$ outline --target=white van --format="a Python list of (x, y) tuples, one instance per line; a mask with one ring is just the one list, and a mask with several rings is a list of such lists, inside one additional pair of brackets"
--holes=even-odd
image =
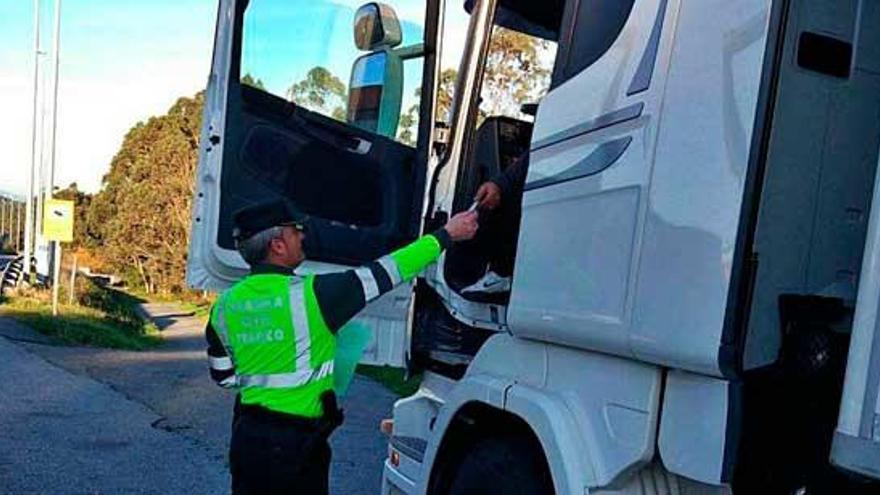
[[(871, 478), (880, 477), (880, 337), (876, 331), (880, 285), (880, 214), (870, 207), (880, 195), (877, 167), (880, 144), (880, 3), (860, 0), (477, 0), (463, 6), (470, 15), (468, 31), (443, 29), (451, 12), (462, 13), (460, 2), (402, 0), (351, 6), (342, 1), (221, 0), (212, 70), (207, 91), (188, 273), (191, 286), (221, 289), (246, 273), (246, 266), (232, 247), (230, 212), (269, 195), (289, 197), (314, 217), (304, 270), (326, 271), (370, 261), (469, 206), (477, 186), (524, 153), (530, 160), (511, 292), (478, 299), (461, 292), (486, 269), (480, 253), (466, 246), (453, 248), (416, 283), (385, 296), (360, 316), (377, 330), (367, 359), (425, 373), (420, 391), (396, 403), (382, 494), (507, 493), (626, 494), (669, 493), (880, 493)], [(533, 119), (480, 115), (477, 109), (494, 24), (556, 44), (550, 86)], [(449, 123), (436, 122), (443, 51), (457, 36), (463, 47)]]

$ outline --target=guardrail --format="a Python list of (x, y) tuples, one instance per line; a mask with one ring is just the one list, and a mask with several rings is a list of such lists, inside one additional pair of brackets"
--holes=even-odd
[(23, 256), (18, 256), (7, 262), (0, 272), (0, 296), (4, 293), (6, 289), (17, 285), (21, 279), (23, 268)]

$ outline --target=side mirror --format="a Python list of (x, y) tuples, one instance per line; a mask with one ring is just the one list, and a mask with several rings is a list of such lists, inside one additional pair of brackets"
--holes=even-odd
[(402, 60), (391, 51), (379, 51), (361, 56), (355, 61), (349, 86), (349, 95), (347, 121), (360, 128), (382, 135), (393, 138), (398, 127), (402, 101), (403, 72)]
[(394, 138), (398, 127), (402, 102), (403, 80), (403, 58), (394, 49), (402, 40), (400, 24), (393, 9), (386, 5), (374, 2), (363, 5), (356, 13), (354, 23), (354, 33), (355, 43), (358, 48), (370, 52), (358, 58), (353, 65), (349, 87), (349, 96), (347, 114), (347, 121), (357, 127), (389, 137)]
[(383, 48), (394, 48), (402, 42), (402, 34), (399, 21), (393, 8), (384, 4), (373, 2), (361, 6), (355, 14), (354, 29), (355, 44), (358, 49), (364, 51), (373, 51)]

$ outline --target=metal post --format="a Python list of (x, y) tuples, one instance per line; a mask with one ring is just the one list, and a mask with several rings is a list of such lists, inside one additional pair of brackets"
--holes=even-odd
[(6, 215), (7, 202), (8, 200), (4, 197), (0, 197), (0, 239), (2, 239), (5, 232), (4, 232), (8, 226), (5, 225)]
[(16, 223), (16, 251), (20, 253), (22, 249), (22, 213), (23, 205), (21, 202), (17, 202)]
[(1, 231), (6, 240), (6, 247), (8, 248), (11, 246), (12, 232), (10, 219), (11, 207), (9, 198), (3, 197), (3, 214), (2, 227), (0, 227), (0, 231)]
[[(44, 95), (40, 100), (40, 134), (38, 156), (36, 184), (35, 204), (34, 237), (34, 252), (35, 256), (38, 254), (44, 242), (47, 242), (43, 238), (43, 225), (45, 209), (44, 202), (46, 194), (46, 148), (45, 137), (47, 132), (46, 127), (47, 103), (47, 99), (45, 95), (47, 91), (45, 77), (42, 82), (41, 90), (41, 94)], [(51, 270), (51, 259), (45, 261), (50, 264)], [(51, 276), (51, 271), (45, 275)], [(40, 55), (47, 55), (43, 51)]]
[(75, 288), (77, 269), (77, 258), (74, 254), (71, 271), (70, 288), (68, 303), (69, 305), (73, 305), (74, 301), (75, 293)]
[(26, 203), (25, 237), (24, 256), (24, 272), (30, 276), (30, 272), (34, 233), (34, 214), (33, 210), (34, 188), (34, 180), (36, 165), (36, 158), (37, 128), (38, 122), (37, 113), (38, 107), (37, 103), (38, 97), (40, 42), (40, 0), (34, 0), (34, 67), (33, 100), (32, 136), (31, 157), (31, 167), (28, 184)]
[(50, 139), (50, 159), (46, 198), (48, 199), (54, 197), (54, 183), (56, 163), (56, 140), (58, 113), (58, 99), (60, 56), (60, 46), (61, 8), (62, 0), (56, 0), (55, 4), (54, 33), (54, 51), (53, 55), (54, 61), (53, 84), (52, 119)]
[(53, 316), (58, 316), (58, 304), (59, 288), (60, 276), (61, 254), (61, 249), (60, 242), (54, 240), (54, 254), (55, 254), (53, 263), (54, 267), (53, 274)]
[(14, 204), (10, 198), (6, 198), (6, 205), (5, 209), (6, 211), (5, 230), (7, 237), (7, 247), (12, 249), (13, 243), (13, 221), (12, 223), (13, 215), (13, 208)]
[(9, 219), (11, 211), (11, 207), (9, 198), (3, 197), (2, 217), (2, 221), (0, 221), (0, 236), (6, 239), (4, 248), (10, 248), (12, 245), (12, 234), (11, 223)]
[[(53, 84), (52, 103), (52, 116), (50, 132), (50, 156), (48, 173), (43, 207), (45, 210), (45, 202), (54, 197), (55, 183), (56, 159), (56, 141), (58, 118), (58, 96), (60, 73), (60, 45), (61, 23), (61, 14), (62, 0), (55, 0), (54, 25), (54, 39), (53, 52), (54, 66), (52, 84)], [(54, 254), (53, 250), (60, 250), (60, 243), (56, 242), (50, 245), (50, 259), (56, 260), (52, 263), (60, 262), (60, 257)], [(58, 273), (58, 267), (54, 267), (53, 273)], [(57, 276), (55, 281), (56, 285), (58, 281)]]

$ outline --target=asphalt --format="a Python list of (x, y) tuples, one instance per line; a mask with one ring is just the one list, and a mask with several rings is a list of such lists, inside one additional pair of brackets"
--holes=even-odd
[[(0, 385), (0, 432), (0, 493), (168, 493), (172, 492), (209, 493), (227, 492), (228, 480), (226, 459), (233, 395), (213, 384), (208, 375), (204, 355), (203, 322), (167, 305), (144, 305), (162, 330), (164, 344), (155, 350), (140, 352), (61, 346), (4, 317), (0, 322), (0, 365), (6, 379)], [(377, 430), (380, 420), (390, 415), (395, 395), (376, 382), (357, 375), (343, 404), (347, 421), (332, 437), (331, 494), (376, 494), (380, 490), (382, 463), (386, 455), (386, 438)]]

